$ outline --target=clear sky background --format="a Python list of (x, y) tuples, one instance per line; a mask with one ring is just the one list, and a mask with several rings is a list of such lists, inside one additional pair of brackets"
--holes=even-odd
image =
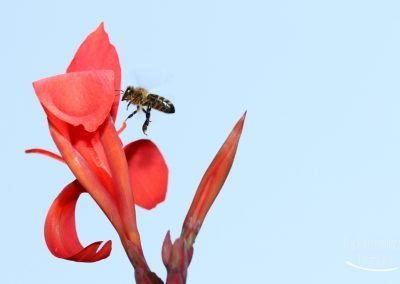
[[(99, 240), (113, 240), (113, 252), (107, 260), (92, 264), (73, 263), (53, 257), (47, 249), (43, 235), (43, 225), (48, 208), (61, 190), (73, 177), (66, 166), (45, 157), (24, 155), (24, 149), (34, 147), (56, 150), (50, 137), (44, 114), (31, 86), (32, 81), (64, 72), (81, 42), (103, 21), (121, 59), (124, 86), (133, 82), (136, 74), (149, 81), (167, 74), (169, 79), (160, 86), (160, 94), (172, 100), (178, 110), (171, 116), (155, 112), (147, 136), (157, 143), (164, 154), (170, 169), (169, 191), (166, 202), (150, 212), (138, 209), (138, 221), (147, 259), (153, 270), (163, 277), (165, 273), (160, 254), (162, 241), (169, 228), (174, 239), (179, 235), (182, 222), (203, 173), (233, 126), (246, 109), (248, 114), (234, 165), (221, 193), (209, 214), (197, 240), (187, 283), (399, 283), (400, 270), (380, 273), (360, 270), (346, 265), (346, 260), (363, 267), (380, 269), (400, 267), (400, 19), (399, 1), (154, 1), (4, 1), (0, 10), (2, 111), (0, 120), (1, 232), (0, 283), (133, 283), (133, 272), (113, 229), (91, 198), (83, 197), (78, 206), (77, 217), (79, 236), (84, 244)], [(143, 114), (131, 120), (122, 137), (125, 143), (142, 137)], [(118, 124), (127, 116), (123, 104), (119, 113)]]

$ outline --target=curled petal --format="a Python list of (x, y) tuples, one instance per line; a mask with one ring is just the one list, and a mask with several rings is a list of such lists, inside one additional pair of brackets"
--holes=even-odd
[(168, 182), (168, 168), (161, 153), (155, 144), (149, 140), (143, 139), (131, 143), (125, 146), (125, 152), (128, 163), (131, 185), (133, 192), (134, 200), (136, 204), (146, 209), (151, 209), (164, 200), (166, 195)]
[(83, 247), (80, 242), (76, 231), (75, 218), (75, 210), (78, 198), (85, 191), (76, 179), (75, 181), (66, 186), (53, 203), (48, 213), (45, 224), (45, 237), (47, 245), (52, 254), (57, 257), (74, 261), (83, 262), (96, 262), (109, 256), (111, 251), (111, 241), (106, 242), (103, 247), (99, 248), (102, 242), (96, 242), (86, 247)]
[(185, 239), (190, 247), (194, 242), (195, 238), (205, 218), (207, 213), (215, 200), (221, 189), (228, 175), (234, 160), (242, 131), (246, 115), (246, 112), (236, 124), (228, 137), (218, 152), (202, 178), (184, 222), (181, 236)]
[[(89, 35), (81, 45), (76, 53), (67, 70), (67, 73), (72, 72), (96, 70), (103, 70), (105, 69), (114, 71), (114, 86), (113, 90), (120, 90), (121, 86), (121, 69), (118, 55), (114, 46), (110, 43), (108, 35), (104, 29), (104, 25), (102, 22), (97, 29)], [(114, 121), (117, 113), (120, 98), (119, 93), (114, 93), (112, 110), (110, 111)]]
[(50, 151), (44, 149), (36, 148), (26, 149), (25, 152), (26, 154), (30, 154), (32, 153), (39, 154), (52, 158), (61, 162), (65, 163), (65, 162), (61, 156)]
[(99, 70), (95, 71), (78, 72), (59, 75), (47, 78), (34, 82), (33, 86), (38, 97), (45, 109), (58, 119), (74, 126), (83, 125), (85, 129), (90, 132), (95, 131), (108, 115), (112, 106), (114, 98), (114, 78), (113, 71), (109, 70)]
[(68, 260), (80, 262), (95, 262), (103, 259), (108, 257), (110, 254), (112, 246), (112, 243), (109, 239), (100, 249), (100, 247), (103, 242), (99, 241), (95, 242), (88, 246), (78, 253), (73, 256), (68, 258)]

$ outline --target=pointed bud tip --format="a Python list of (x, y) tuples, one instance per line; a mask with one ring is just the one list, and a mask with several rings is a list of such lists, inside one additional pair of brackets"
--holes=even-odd
[(245, 120), (247, 113), (247, 109), (242, 116), (236, 124), (234, 128), (235, 131), (235, 129), (238, 130), (239, 134), (240, 135), (242, 131)]
[(164, 239), (163, 244), (163, 250), (165, 249), (169, 250), (172, 246), (171, 235), (170, 237), (170, 232), (169, 229)]
[(162, 249), (162, 259), (165, 266), (168, 266), (170, 258), (172, 248), (172, 244), (170, 235), (170, 231), (168, 229), (168, 231), (163, 242)]
[(244, 121), (247, 115), (247, 109), (242, 116), (241, 120), (242, 118)]

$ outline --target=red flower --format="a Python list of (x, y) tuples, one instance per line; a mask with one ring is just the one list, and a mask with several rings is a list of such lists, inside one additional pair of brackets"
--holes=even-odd
[(75, 225), (75, 207), (80, 194), (89, 193), (109, 219), (117, 231), (130, 260), (135, 267), (148, 270), (142, 251), (139, 233), (137, 229), (134, 204), (150, 209), (164, 200), (167, 188), (168, 170), (165, 161), (155, 144), (148, 140), (140, 140), (129, 144), (123, 149), (122, 144), (114, 125), (120, 97), (115, 95), (115, 90), (121, 89), (121, 73), (118, 55), (114, 47), (109, 40), (102, 23), (81, 45), (65, 74), (40, 80), (33, 83), (35, 91), (47, 115), (50, 131), (62, 157), (41, 149), (32, 149), (26, 151), (42, 153), (66, 162), (77, 179), (67, 185), (56, 199), (48, 212), (45, 225), (45, 238), (49, 249), (56, 257), (83, 262), (94, 262), (107, 257), (112, 249), (110, 240), (98, 251), (101, 241), (83, 247), (79, 241)]
[[(100, 249), (101, 242), (95, 242), (85, 247), (80, 243), (75, 224), (75, 209), (79, 196), (83, 193), (90, 194), (116, 229), (126, 252), (135, 270), (136, 283), (163, 283), (161, 279), (149, 269), (143, 254), (139, 233), (136, 225), (135, 204), (150, 209), (165, 199), (168, 179), (168, 169), (162, 156), (155, 144), (148, 140), (138, 140), (123, 147), (114, 125), (119, 103), (119, 95), (115, 96), (115, 90), (121, 89), (121, 72), (118, 56), (101, 23), (97, 30), (88, 36), (79, 49), (67, 70), (68, 73), (40, 80), (33, 83), (34, 88), (47, 116), (51, 135), (62, 156), (40, 149), (29, 149), (26, 153), (40, 153), (66, 163), (77, 178), (66, 186), (53, 203), (47, 215), (45, 226), (45, 237), (49, 250), (57, 257), (80, 262), (94, 262), (105, 258), (111, 253), (111, 241), (107, 241)], [(180, 237), (173, 244), (168, 231), (162, 247), (162, 259), (167, 269), (167, 284), (186, 283), (187, 270), (193, 255), (193, 244), (208, 212), (226, 180), (235, 157), (245, 118), (245, 113), (237, 123), (205, 173), (184, 222)]]

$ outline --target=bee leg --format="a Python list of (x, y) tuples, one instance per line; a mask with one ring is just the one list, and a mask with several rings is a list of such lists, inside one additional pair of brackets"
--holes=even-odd
[(125, 121), (126, 121), (134, 115), (140, 110), (140, 106), (137, 106), (137, 109), (126, 118)]
[(142, 130), (145, 135), (147, 135), (146, 132), (150, 122), (152, 121), (150, 121), (151, 111), (151, 107), (149, 106), (148, 105), (147, 110), (143, 110), (146, 114), (146, 119), (142, 127)]
[(128, 109), (132, 102), (130, 100), (127, 106), (126, 110), (128, 110)]
[(146, 121), (147, 119), (150, 123), (151, 122), (150, 117), (151, 106), (150, 108), (149, 105), (145, 111), (143, 108), (143, 111), (146, 115)]

